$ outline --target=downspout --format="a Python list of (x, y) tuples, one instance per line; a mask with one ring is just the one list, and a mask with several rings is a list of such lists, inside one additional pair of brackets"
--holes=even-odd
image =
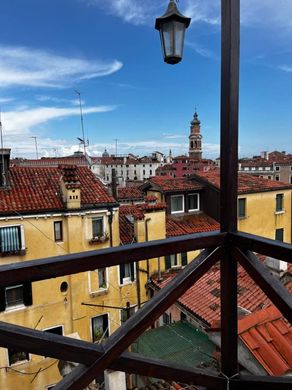
[[(149, 239), (148, 222), (151, 221), (151, 218), (147, 218), (145, 221), (145, 240), (147, 243)], [(147, 264), (147, 280), (149, 280), (150, 276), (150, 268), (149, 259), (146, 260)]]
[(113, 211), (111, 207), (110, 211), (110, 215), (108, 216), (109, 226), (110, 243), (110, 247), (113, 247), (113, 233), (112, 229), (113, 217)]

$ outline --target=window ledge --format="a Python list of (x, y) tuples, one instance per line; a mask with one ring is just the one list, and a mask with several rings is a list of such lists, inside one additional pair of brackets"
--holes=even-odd
[(243, 220), (248, 218), (248, 216), (240, 216), (239, 215), (238, 220)]
[(17, 311), (27, 308), (25, 307), (28, 307), (23, 304), (15, 306), (7, 307), (6, 306), (5, 313)]
[(92, 292), (89, 293), (92, 298), (99, 296), (104, 295), (108, 293), (108, 288), (103, 288), (102, 290), (102, 288), (96, 291)]
[(285, 210), (280, 210), (282, 211), (275, 211), (275, 215), (278, 215), (286, 213), (285, 212)]
[(22, 249), (24, 250), (11, 251), (7, 252), (1, 252), (0, 255), (1, 257), (16, 256), (14, 255), (24, 256), (26, 253), (26, 249)]
[(136, 283), (136, 279), (133, 281), (126, 281), (122, 284), (119, 284), (119, 287), (123, 287), (129, 285), (131, 285)]

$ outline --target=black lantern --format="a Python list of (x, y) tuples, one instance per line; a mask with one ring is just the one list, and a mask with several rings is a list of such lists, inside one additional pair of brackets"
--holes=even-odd
[(186, 17), (180, 13), (178, 9), (174, 0), (170, 0), (168, 7), (164, 15), (156, 19), (155, 27), (160, 33), (161, 42), (163, 51), (164, 61), (169, 64), (176, 64), (180, 62), (182, 58), (184, 42), (184, 37), (186, 28), (190, 25), (191, 18)]

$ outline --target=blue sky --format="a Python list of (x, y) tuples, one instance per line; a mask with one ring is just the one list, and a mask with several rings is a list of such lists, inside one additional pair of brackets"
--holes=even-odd
[[(68, 154), (78, 149), (77, 137), (81, 137), (79, 109), (75, 88), (81, 92), (84, 114), (85, 132), (90, 141), (89, 153), (95, 155), (101, 154), (105, 147), (111, 152), (116, 151), (114, 138), (118, 138), (118, 153), (132, 153), (143, 155), (155, 150), (166, 152), (171, 148), (174, 154), (187, 153), (189, 126), (196, 106), (201, 120), (205, 157), (216, 158), (219, 153), (220, 13), (219, 0), (180, 0), (179, 7), (184, 14), (192, 17), (193, 22), (187, 32), (184, 59), (179, 65), (173, 66), (163, 64), (158, 33), (153, 26), (156, 17), (162, 15), (169, 0), (1, 0), (0, 46), (0, 98), (5, 147), (12, 147), (12, 156), (35, 157), (33, 136), (37, 136), (40, 155), (51, 156)], [(292, 153), (292, 0), (242, 0), (240, 128), (240, 156), (252, 155), (264, 150), (285, 150)]]

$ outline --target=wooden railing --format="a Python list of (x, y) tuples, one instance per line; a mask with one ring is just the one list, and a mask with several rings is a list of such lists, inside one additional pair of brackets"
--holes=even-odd
[[(251, 389), (290, 389), (292, 385), (292, 377), (233, 376), (229, 378), (223, 370), (223, 360), (227, 353), (222, 353), (222, 371), (224, 375), (217, 375), (207, 370), (193, 369), (168, 362), (148, 358), (132, 353), (124, 352), (130, 344), (134, 341), (185, 292), (217, 262), (225, 258), (228, 264), (237, 266), (237, 260), (289, 321), (292, 323), (292, 301), (291, 296), (279, 280), (272, 275), (253, 253), (255, 249), (261, 253), (292, 263), (292, 246), (240, 232), (227, 233), (214, 233), (191, 235), (126, 246), (32, 261), (4, 266), (0, 267), (0, 287), (25, 281), (36, 281), (118, 264), (166, 255), (171, 253), (203, 249), (199, 256), (190, 263), (164, 288), (138, 311), (101, 346), (84, 341), (76, 340), (11, 324), (0, 322), (0, 346), (8, 348), (12, 348), (39, 355), (80, 363), (78, 367), (54, 387), (58, 389), (83, 389), (106, 368), (169, 380), (204, 386), (210, 389)], [(233, 292), (227, 284), (220, 297), (227, 300)], [(237, 311), (237, 297), (235, 303), (236, 307), (231, 309)], [(230, 311), (224, 314), (230, 319)], [(236, 327), (236, 345), (237, 343), (237, 325)], [(234, 336), (230, 334), (230, 341)], [(238, 366), (236, 354), (236, 368)], [(223, 278), (222, 283), (226, 283)]]

